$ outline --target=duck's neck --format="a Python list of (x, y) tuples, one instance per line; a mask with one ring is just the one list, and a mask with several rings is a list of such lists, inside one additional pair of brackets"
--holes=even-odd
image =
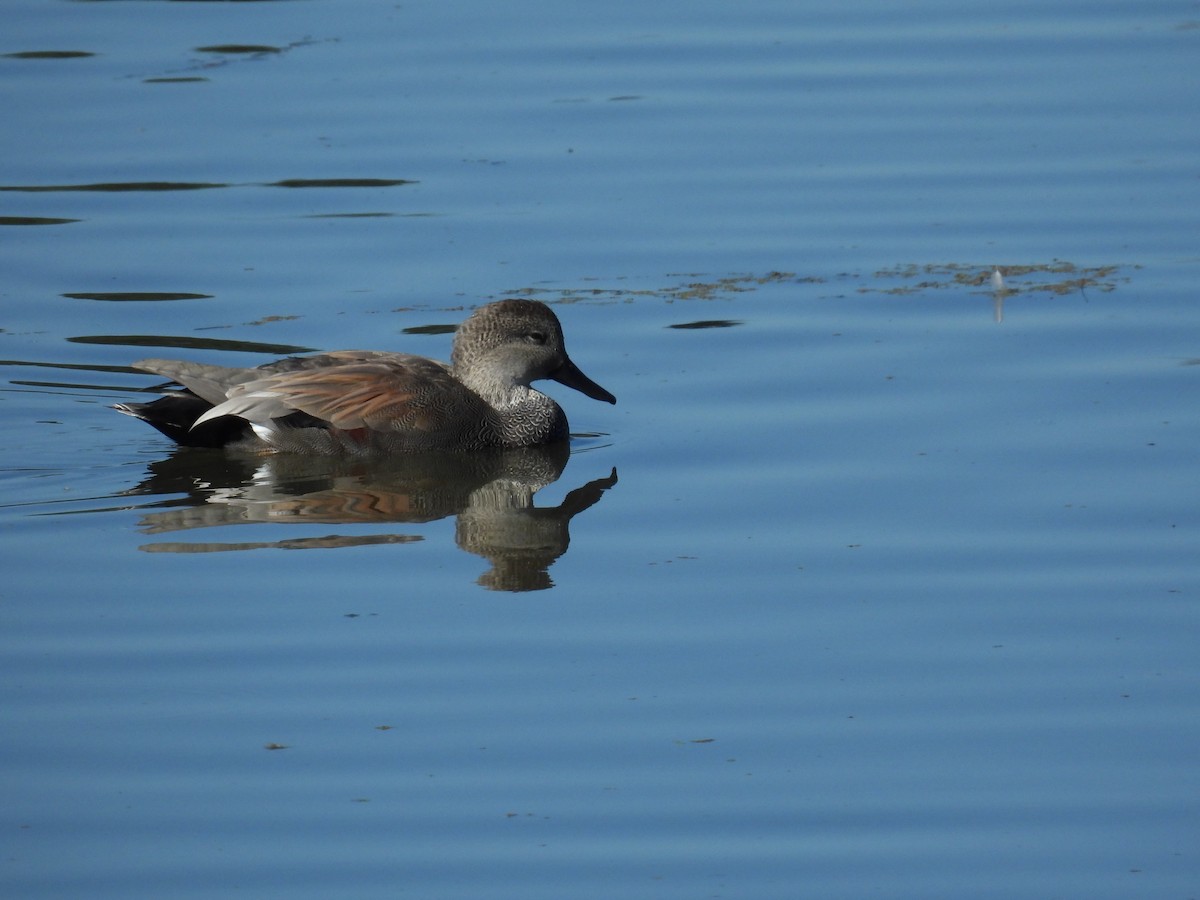
[(493, 411), (497, 428), (503, 445), (514, 447), (537, 445), (563, 440), (569, 436), (566, 415), (553, 399), (528, 385), (498, 378), (477, 376), (461, 378), (464, 384), (482, 398)]
[(499, 423), (504, 445), (517, 447), (543, 444), (566, 439), (568, 435), (567, 419), (563, 411), (553, 399), (525, 385), (510, 392), (503, 404), (493, 404)]
[(544, 396), (527, 384), (518, 383), (511, 380), (474, 372), (455, 372), (461, 382), (485, 401), (489, 406), (499, 411), (523, 405), (533, 399)]

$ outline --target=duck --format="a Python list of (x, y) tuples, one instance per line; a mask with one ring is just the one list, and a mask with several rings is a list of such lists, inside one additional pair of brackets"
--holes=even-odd
[(532, 387), (532, 382), (551, 379), (598, 401), (615, 404), (615, 396), (585, 375), (567, 354), (560, 320), (547, 304), (530, 299), (507, 299), (480, 306), (455, 330), (450, 363), (401, 352), (344, 350), (282, 359), (253, 368), (235, 368), (182, 360), (144, 359), (131, 364), (134, 369), (168, 378), (170, 383), (151, 388), (164, 395), (149, 403), (119, 403), (115, 410), (144, 421), (180, 445), (316, 455), (357, 455), (525, 448), (568, 440), (568, 418), (556, 401)]

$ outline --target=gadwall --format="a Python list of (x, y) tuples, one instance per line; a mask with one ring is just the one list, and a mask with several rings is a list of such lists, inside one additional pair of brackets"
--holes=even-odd
[(314, 356), (287, 358), (252, 369), (230, 368), (184, 361), (145, 359), (132, 364), (138, 369), (167, 377), (182, 387), (153, 402), (117, 404), (114, 409), (145, 421), (180, 444), (209, 447), (234, 445), (249, 449), (316, 454), (353, 454), (530, 447), (568, 439), (568, 421), (557, 402), (529, 386), (538, 379), (552, 379), (603, 402), (616, 403), (615, 396), (588, 378), (567, 356), (559, 318), (544, 303), (527, 300), (502, 300), (478, 308), (456, 331), (450, 364), (420, 356), (382, 351), (337, 351)]

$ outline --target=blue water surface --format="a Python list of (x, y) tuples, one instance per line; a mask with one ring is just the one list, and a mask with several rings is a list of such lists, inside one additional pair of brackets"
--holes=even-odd
[[(1186, 3), (865, 2), (400, 4), (371, 0), (241, 2), (7, 0), (0, 44), (0, 366), (0, 561), (0, 891), (26, 898), (273, 897), (1192, 898), (1200, 881), (1197, 427), (1198, 17)], [(146, 355), (249, 365), (300, 350), (375, 347), (448, 357), (452, 328), (480, 303), (511, 295), (552, 303), (576, 363), (619, 398), (614, 408), (550, 384), (576, 432), (564, 470), (532, 499), (489, 482), (456, 506), (386, 469), (241, 461), (185, 450), (110, 408), (155, 380), (128, 367)]]

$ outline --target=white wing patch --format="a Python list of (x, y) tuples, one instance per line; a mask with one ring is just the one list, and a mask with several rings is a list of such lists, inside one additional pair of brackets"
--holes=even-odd
[(273, 418), (282, 417), (295, 412), (295, 408), (280, 400), (282, 392), (269, 390), (256, 390), (240, 394), (214, 406), (197, 419), (193, 428), (207, 421), (224, 416), (235, 416), (243, 418), (252, 423), (266, 424)]

